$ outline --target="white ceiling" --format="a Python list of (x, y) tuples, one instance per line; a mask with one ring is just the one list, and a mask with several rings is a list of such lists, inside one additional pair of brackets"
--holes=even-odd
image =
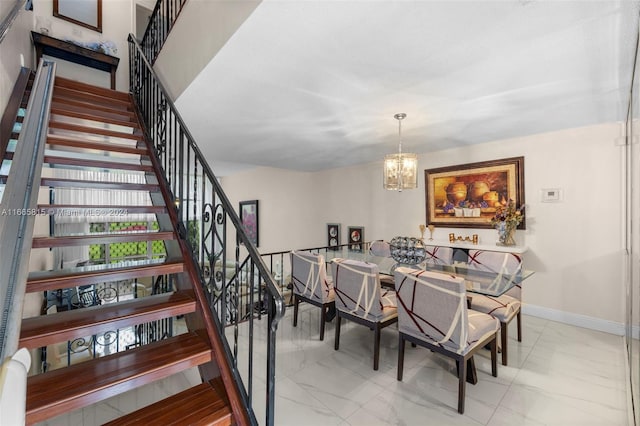
[(393, 115), (398, 112), (408, 113), (403, 123), (403, 149), (418, 153), (625, 119), (638, 23), (638, 1), (537, 1), (531, 0), (473, 1), (296, 1), (264, 0), (175, 103), (218, 176), (248, 165), (314, 171), (381, 160), (384, 155), (397, 150), (398, 127)]

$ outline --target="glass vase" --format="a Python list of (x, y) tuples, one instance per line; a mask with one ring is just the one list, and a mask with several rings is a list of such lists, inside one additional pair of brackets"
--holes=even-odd
[(499, 238), (498, 239), (498, 245), (508, 246), (512, 246), (516, 245), (515, 238), (515, 226), (509, 226), (503, 223), (502, 223), (497, 226), (498, 234)]

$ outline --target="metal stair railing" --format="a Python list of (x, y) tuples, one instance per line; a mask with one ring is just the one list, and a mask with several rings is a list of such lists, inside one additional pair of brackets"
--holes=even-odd
[(140, 43), (143, 51), (148, 61), (153, 64), (157, 58), (172, 28), (187, 0), (158, 0), (150, 17), (147, 27)]
[(37, 202), (46, 141), (55, 74), (55, 63), (41, 60), (36, 76), (13, 160), (0, 206), (0, 283), (0, 308), (2, 312), (0, 327), (0, 360), (11, 356), (17, 351), (22, 317), (22, 309), (26, 288), (33, 231), (37, 209)]
[[(231, 362), (234, 377), (253, 421), (257, 422), (253, 413), (254, 361), (254, 334), (258, 334), (257, 326), (265, 326), (267, 339), (265, 420), (268, 425), (274, 425), (275, 381), (275, 350), (277, 326), (285, 311), (284, 299), (260, 254), (245, 232), (238, 216), (181, 117), (134, 36), (129, 35), (130, 89), (140, 114), (147, 137), (152, 141), (156, 157), (175, 202), (179, 220), (178, 229), (181, 238), (186, 240), (200, 277), (200, 284), (208, 299), (209, 307), (217, 329), (223, 336), (224, 347)], [(267, 323), (262, 322), (260, 312), (243, 316), (241, 298), (251, 306), (263, 302), (267, 312)], [(233, 272), (226, 275), (226, 269), (231, 263)], [(263, 294), (266, 300), (260, 300)]]

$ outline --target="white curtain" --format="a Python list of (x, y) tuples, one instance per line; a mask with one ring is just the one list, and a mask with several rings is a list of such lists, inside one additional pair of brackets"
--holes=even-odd
[[(54, 260), (55, 269), (62, 269), (75, 267), (80, 262), (89, 260), (89, 246), (84, 245), (82, 246), (59, 247), (53, 248)], [(54, 229), (54, 236), (67, 236), (77, 234), (89, 234), (90, 225), (88, 221), (84, 223), (56, 223)]]
[[(149, 193), (145, 191), (113, 190), (76, 188), (55, 188), (55, 204), (84, 205), (89, 206), (102, 205), (125, 206), (147, 206), (151, 205)], [(107, 210), (101, 211), (90, 211), (78, 214), (69, 210), (64, 210), (55, 216), (55, 223), (126, 222), (138, 221), (143, 222), (156, 220), (155, 215), (151, 214), (131, 214), (123, 215), (124, 211), (116, 209), (112, 211)], [(54, 177), (60, 178), (106, 182), (137, 183), (147, 183), (144, 174), (127, 172), (123, 173), (83, 170), (55, 168), (53, 172)]]
[[(55, 204), (91, 206), (100, 205), (129, 206), (146, 206), (151, 205), (149, 193), (145, 191), (113, 190), (78, 188), (56, 188), (54, 194)], [(64, 214), (72, 210), (64, 210), (59, 214), (54, 215), (54, 236), (65, 236), (79, 234), (85, 235), (90, 233), (90, 223), (111, 222), (142, 222), (155, 221), (156, 217), (152, 214), (131, 214), (123, 215), (121, 211), (115, 210), (92, 211), (78, 212), (81, 214)], [(138, 183), (147, 183), (144, 174), (127, 172), (123, 173), (54, 168), (52, 173), (53, 177), (68, 179), (107, 182)], [(54, 259), (56, 268), (65, 267), (72, 267), (79, 262), (89, 260), (89, 246), (58, 247), (54, 249)]]

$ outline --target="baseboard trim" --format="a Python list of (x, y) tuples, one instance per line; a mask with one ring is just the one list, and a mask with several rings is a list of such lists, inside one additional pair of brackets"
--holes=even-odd
[[(585, 328), (604, 332), (621, 336), (625, 336), (625, 325), (617, 322), (592, 317), (584, 315), (567, 312), (554, 309), (530, 304), (523, 304), (522, 309), (523, 314)], [(633, 326), (632, 331), (633, 335), (636, 339), (640, 338), (640, 326)]]

